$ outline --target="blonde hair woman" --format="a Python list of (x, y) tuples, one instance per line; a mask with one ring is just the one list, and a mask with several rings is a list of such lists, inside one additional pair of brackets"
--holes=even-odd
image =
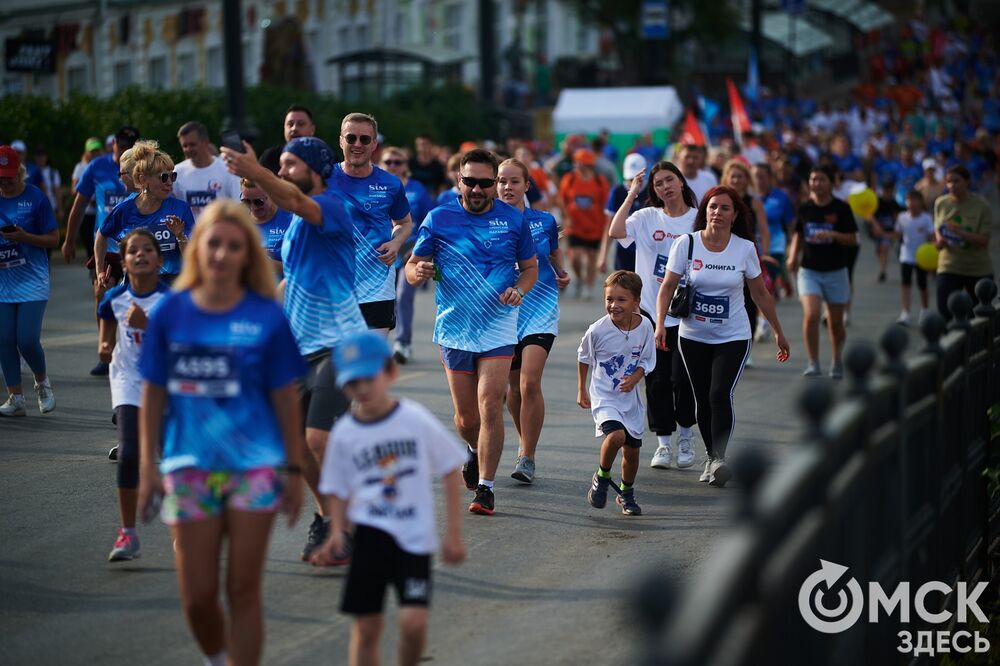
[[(208, 664), (259, 664), (263, 639), (261, 584), (267, 546), (276, 510), (283, 510), (293, 525), (302, 506), (301, 465), (305, 447), (297, 390), (305, 367), (284, 314), (274, 299), (275, 281), (255, 225), (245, 207), (235, 201), (217, 200), (203, 210), (186, 252), (185, 265), (175, 284), (175, 291), (154, 310), (147, 327), (140, 365), (144, 383), (140, 419), (140, 473), (139, 504), (147, 520), (153, 516), (158, 498), (163, 496), (161, 518), (171, 527), (183, 612)], [(226, 592), (230, 616), (227, 621), (218, 600), (223, 538), (229, 539)], [(155, 464), (163, 440), (160, 466)]]

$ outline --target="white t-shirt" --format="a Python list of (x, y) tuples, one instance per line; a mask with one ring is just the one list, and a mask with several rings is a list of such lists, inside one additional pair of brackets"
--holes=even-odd
[(153, 291), (145, 294), (135, 294), (130, 283), (119, 284), (108, 290), (98, 307), (98, 318), (116, 322), (116, 342), (109, 368), (109, 376), (113, 408), (123, 405), (140, 406), (142, 379), (139, 367), (139, 362), (145, 330), (129, 327), (125, 322), (127, 313), (133, 303), (139, 307), (148, 315), (164, 296), (169, 295), (169, 287), (161, 281)]
[[(82, 175), (87, 165), (85, 162), (78, 162), (75, 166), (71, 176), (72, 182), (78, 182)], [(85, 214), (90, 215), (96, 215), (96, 209), (94, 203), (94, 198), (91, 198), (85, 210)], [(75, 186), (74, 188), (73, 187), (75, 193)]]
[(933, 237), (934, 225), (931, 217), (926, 211), (913, 218), (907, 210), (897, 216), (896, 231), (902, 234), (902, 241), (900, 247), (899, 261), (903, 263), (916, 264), (916, 252), (919, 247)]
[(655, 368), (656, 358), (653, 326), (646, 317), (635, 313), (641, 323), (631, 331), (622, 331), (612, 322), (610, 316), (606, 315), (589, 327), (583, 337), (578, 352), (578, 360), (592, 367), (589, 387), (592, 415), (595, 421), (595, 437), (604, 436), (599, 426), (603, 423), (612, 420), (621, 422), (631, 436), (642, 438), (645, 421), (645, 408), (640, 398), (641, 391), (637, 386), (629, 392), (621, 392), (618, 387), (624, 377), (632, 374), (641, 366), (647, 376)]
[(173, 196), (188, 203), (196, 220), (205, 206), (218, 198), (240, 199), (240, 181), (238, 177), (229, 173), (221, 157), (215, 157), (211, 165), (203, 168), (196, 168), (190, 160), (185, 160), (175, 166), (178, 177), (173, 187)]
[[(681, 337), (705, 343), (713, 344), (751, 339), (751, 332), (744, 299), (744, 281), (760, 276), (761, 270), (755, 244), (733, 234), (726, 248), (720, 252), (711, 252), (704, 246), (700, 232), (693, 235), (694, 241), (690, 277), (695, 293), (691, 314), (681, 321), (678, 333)], [(667, 269), (679, 275), (684, 275), (687, 263), (688, 239), (682, 237), (673, 246), (669, 255)]]
[(422, 404), (403, 398), (391, 413), (374, 423), (364, 423), (349, 414), (338, 420), (331, 432), (323, 464), (319, 486), (320, 493), (334, 495), (348, 501), (348, 516), (351, 522), (379, 529), (393, 536), (400, 548), (416, 555), (432, 554), (437, 547), (432, 480), (462, 466), (467, 460), (467, 450)]
[[(661, 208), (647, 207), (634, 212), (627, 218), (625, 226), (626, 237), (617, 241), (625, 248), (635, 243), (636, 247), (635, 271), (643, 281), (640, 302), (640, 306), (655, 318), (657, 294), (662, 283), (671, 246), (677, 238), (692, 231), (698, 209), (690, 208), (682, 215), (675, 217), (668, 216)], [(666, 316), (664, 326), (669, 327), (677, 326), (680, 322), (677, 318)]]
[(686, 182), (696, 195), (699, 204), (703, 197), (708, 190), (718, 185), (718, 181), (715, 175), (711, 170), (705, 169), (701, 169), (695, 178), (688, 179), (685, 175)]

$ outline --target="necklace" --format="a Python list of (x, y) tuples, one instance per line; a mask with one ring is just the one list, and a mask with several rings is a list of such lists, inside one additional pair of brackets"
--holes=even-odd
[[(631, 329), (629, 328), (624, 330), (620, 327), (612, 320), (612, 323), (615, 327), (620, 332), (624, 335), (626, 341), (628, 341), (630, 336)], [(630, 326), (634, 313), (629, 313), (629, 317), (628, 324)]]

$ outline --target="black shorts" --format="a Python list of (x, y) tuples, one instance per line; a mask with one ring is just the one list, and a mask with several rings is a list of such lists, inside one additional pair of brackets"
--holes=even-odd
[(551, 350), (556, 336), (552, 334), (531, 334), (524, 337), (515, 347), (513, 359), (511, 365), (511, 371), (519, 370), (521, 366), (521, 355), (524, 348), (530, 345), (534, 345), (542, 347), (548, 355)]
[(595, 250), (599, 250), (601, 242), (600, 239), (594, 240), (587, 240), (571, 234), (568, 237), (568, 243), (569, 247), (581, 247)]
[(600, 427), (603, 434), (608, 435), (619, 430), (624, 431), (626, 446), (637, 449), (642, 447), (642, 440), (631, 435), (626, 428), (621, 422), (614, 420), (601, 422)]
[(360, 309), (363, 316), (369, 329), (385, 329), (390, 330), (394, 329), (396, 324), (395, 317), (395, 300), (386, 300), (382, 301), (370, 302), (360, 304)]
[(338, 418), (349, 409), (350, 402), (346, 395), (338, 388), (330, 350), (323, 350), (306, 356), (308, 372), (299, 386), (299, 392), (305, 426), (329, 432)]
[(386, 585), (391, 584), (395, 587), (400, 606), (429, 606), (431, 591), (431, 555), (417, 555), (404, 551), (390, 534), (378, 529), (358, 524), (355, 530), (353, 554), (342, 597), (341, 612), (354, 615), (377, 614), (383, 611)]
[(923, 290), (927, 288), (927, 272), (914, 264), (904, 263), (900, 263), (901, 273), (901, 284), (908, 287), (912, 285), (912, 278), (914, 271), (916, 274), (916, 280), (919, 289)]

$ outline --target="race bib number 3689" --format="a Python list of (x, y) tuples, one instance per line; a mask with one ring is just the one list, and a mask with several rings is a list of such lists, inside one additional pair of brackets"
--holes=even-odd
[(729, 296), (710, 296), (702, 294), (696, 292), (695, 299), (692, 308), (692, 312), (696, 317), (703, 318), (710, 320), (721, 320), (729, 318)]
[(229, 398), (238, 397), (241, 391), (234, 352), (231, 348), (221, 348), (190, 345), (171, 349), (169, 359), (168, 392), (173, 395), (219, 398)]

